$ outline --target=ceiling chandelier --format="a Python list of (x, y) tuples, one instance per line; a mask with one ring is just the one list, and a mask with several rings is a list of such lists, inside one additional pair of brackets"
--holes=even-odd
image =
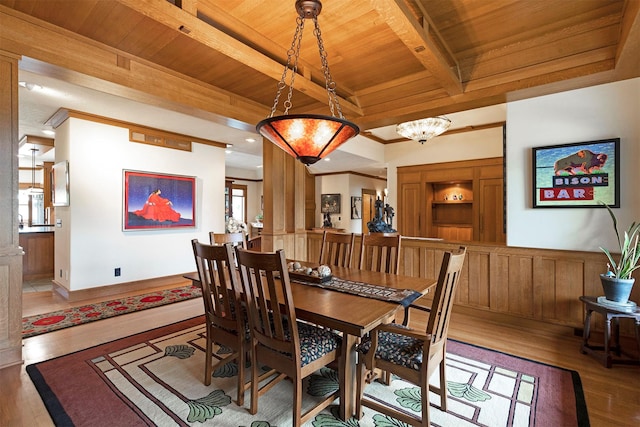
[(33, 194), (36, 193), (42, 193), (44, 192), (43, 188), (37, 187), (36, 186), (36, 181), (35, 177), (36, 165), (35, 159), (36, 153), (40, 149), (33, 147), (35, 148), (31, 148), (32, 156), (32, 184), (30, 188), (29, 187), (29, 192)]
[[(336, 85), (331, 76), (317, 18), (322, 8), (321, 2), (317, 0), (297, 0), (295, 6), (298, 13), (297, 24), (291, 47), (287, 52), (287, 59), (269, 117), (258, 123), (256, 129), (260, 134), (306, 165), (313, 164), (323, 158), (342, 144), (359, 133), (358, 126), (344, 119), (335, 89)], [(297, 73), (298, 62), (305, 19), (312, 19), (315, 27), (314, 33), (317, 40), (328, 99), (331, 116), (315, 114), (287, 114), (292, 105), (291, 101), (295, 77)], [(281, 93), (286, 86), (285, 80), (289, 69), (291, 73), (287, 98), (284, 102), (284, 114), (279, 116), (274, 116)]]
[(427, 118), (399, 124), (396, 128), (397, 133), (406, 138), (414, 140), (424, 144), (426, 141), (439, 135), (446, 131), (451, 126), (451, 121), (447, 118), (443, 116), (438, 116), (440, 117)]

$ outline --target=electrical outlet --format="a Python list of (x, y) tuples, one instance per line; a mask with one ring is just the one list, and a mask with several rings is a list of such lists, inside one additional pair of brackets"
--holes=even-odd
[(114, 273), (115, 277), (119, 277), (121, 274), (121, 268), (115, 268)]

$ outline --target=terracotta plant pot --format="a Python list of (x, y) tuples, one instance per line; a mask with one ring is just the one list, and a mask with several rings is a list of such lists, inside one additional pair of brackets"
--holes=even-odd
[(601, 274), (600, 276), (605, 296), (607, 300), (622, 303), (628, 302), (635, 280), (634, 278), (630, 279), (621, 279), (614, 277), (604, 275), (606, 274)]

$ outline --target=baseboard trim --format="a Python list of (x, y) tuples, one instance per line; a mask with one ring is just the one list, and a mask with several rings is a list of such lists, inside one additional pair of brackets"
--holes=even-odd
[(153, 288), (163, 287), (180, 286), (191, 284), (190, 280), (184, 278), (182, 274), (173, 275), (117, 284), (97, 287), (72, 291), (53, 280), (53, 292), (58, 294), (68, 301), (73, 302), (97, 298), (101, 298), (131, 292), (144, 291)]

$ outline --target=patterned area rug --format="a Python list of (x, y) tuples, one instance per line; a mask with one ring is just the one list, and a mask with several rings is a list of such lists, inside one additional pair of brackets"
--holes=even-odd
[[(258, 412), (254, 417), (247, 412), (249, 396), (247, 391), (244, 409), (234, 404), (237, 366), (231, 364), (215, 372), (210, 386), (203, 386), (204, 360), (204, 325), (201, 317), (147, 332), (33, 365), (26, 368), (56, 425), (97, 426), (175, 425), (184, 426), (248, 426), (257, 427), (290, 426), (292, 390), (289, 381), (283, 381), (260, 398)], [(575, 372), (450, 340), (447, 361), (448, 412), (439, 411), (437, 398), (432, 394), (432, 426), (588, 426), (589, 422), (579, 375)], [(419, 413), (423, 402), (418, 388), (395, 377), (390, 386), (374, 383), (367, 387), (366, 393), (376, 399), (384, 400), (408, 412)], [(338, 420), (336, 405), (318, 415), (306, 425), (316, 427), (357, 427), (362, 426), (399, 427), (403, 424), (366, 408), (363, 419)], [(303, 409), (320, 396), (337, 387), (338, 382), (336, 372), (323, 368), (306, 381)]]
[(189, 285), (182, 287), (112, 300), (31, 316), (23, 317), (22, 322), (23, 328), (22, 337), (25, 338), (98, 320), (147, 309), (195, 298), (201, 298), (200, 288)]

